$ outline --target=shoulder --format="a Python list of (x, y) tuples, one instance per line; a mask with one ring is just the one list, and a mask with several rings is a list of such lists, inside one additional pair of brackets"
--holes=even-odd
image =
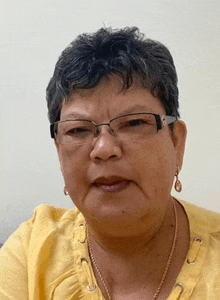
[(33, 223), (48, 221), (50, 220), (51, 221), (56, 223), (61, 222), (68, 219), (75, 221), (82, 216), (81, 215), (81, 214), (77, 208), (71, 209), (66, 208), (56, 207), (52, 205), (48, 205), (44, 204), (45, 205), (40, 205), (34, 209), (34, 214), (32, 219), (31, 219)]
[(204, 230), (208, 233), (220, 232), (220, 213), (214, 212), (212, 211), (198, 206), (179, 199), (177, 200), (181, 203), (185, 210), (189, 220), (190, 225), (193, 225), (200, 230)]
[(21, 223), (17, 230), (13, 233), (5, 243), (3, 247), (5, 246), (9, 246), (13, 240), (13, 244), (17, 240), (25, 249), (29, 248), (31, 243), (35, 240), (39, 242), (47, 241), (48, 237), (53, 240), (57, 240), (60, 234), (64, 232), (69, 233), (73, 238), (75, 226), (79, 223), (84, 222), (84, 218), (77, 208), (72, 209), (56, 207), (52, 205), (43, 204), (45, 205), (40, 205), (34, 209), (33, 217), (29, 220), (25, 222)]
[[(34, 300), (36, 295), (45, 293), (45, 285), (39, 285), (39, 282), (47, 282), (46, 286), (48, 295), (62, 295), (60, 299), (67, 299), (69, 295), (69, 291), (77, 297), (73, 299), (82, 299), (80, 285), (78, 281), (78, 273), (73, 262), (79, 251), (77, 247), (78, 243), (75, 238), (79, 230), (79, 224), (84, 223), (84, 216), (76, 209), (58, 208), (51, 205), (41, 205), (35, 208), (33, 216), (29, 221), (22, 223), (19, 227), (7, 240), (0, 251), (0, 299), (2, 299), (2, 295), (10, 295), (10, 299), (29, 299), (28, 296)], [(17, 289), (19, 285), (19, 296)]]
[(40, 235), (45, 234), (47, 235), (51, 233), (49, 232), (53, 232), (60, 233), (62, 230), (62, 228), (69, 228), (74, 234), (74, 227), (79, 223), (80, 223), (84, 222), (84, 218), (83, 216), (77, 208), (71, 209), (66, 208), (56, 207), (52, 205), (41, 205), (37, 207), (36, 207), (34, 211), (34, 214), (32, 218), (29, 222), (31, 222), (33, 229), (34, 233), (39, 232)]
[(185, 292), (185, 297), (188, 299), (219, 299), (218, 295), (220, 294), (220, 269), (218, 263), (220, 260), (220, 213), (217, 213), (187, 202), (178, 199), (178, 201), (183, 207), (188, 218), (190, 233), (190, 244), (186, 259), (183, 265), (176, 282), (180, 282), (184, 288)]

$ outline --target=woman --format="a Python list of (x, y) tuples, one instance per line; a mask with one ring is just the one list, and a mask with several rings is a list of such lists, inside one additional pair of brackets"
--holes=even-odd
[(50, 123), (51, 135), (55, 142), (65, 183), (64, 194), (69, 195), (76, 207), (73, 211), (42, 204), (35, 211), (34, 217), (19, 228), (6, 242), (1, 252), (0, 299), (112, 299), (116, 300), (161, 299), (217, 299), (220, 292), (219, 267), (215, 264), (220, 260), (219, 215), (191, 205), (173, 198), (170, 194), (175, 177), (175, 189), (180, 192), (182, 187), (178, 177), (182, 166), (186, 136), (186, 124), (179, 120), (177, 78), (173, 60), (167, 48), (160, 43), (147, 39), (135, 27), (116, 31), (101, 28), (96, 34), (80, 36), (64, 50), (58, 61), (52, 78), (47, 89), (47, 99)]

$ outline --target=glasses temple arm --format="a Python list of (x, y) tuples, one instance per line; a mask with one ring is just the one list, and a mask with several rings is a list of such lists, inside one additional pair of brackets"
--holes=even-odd
[(55, 139), (55, 131), (54, 133), (55, 124), (53, 123), (54, 124), (50, 124), (50, 132), (51, 138)]
[(174, 123), (177, 119), (177, 117), (173, 116), (166, 116), (167, 125)]

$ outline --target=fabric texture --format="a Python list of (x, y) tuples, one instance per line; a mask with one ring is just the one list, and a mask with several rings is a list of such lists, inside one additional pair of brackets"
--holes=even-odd
[[(84, 216), (76, 208), (72, 210), (61, 208), (56, 208), (50, 205), (41, 205), (35, 209), (33, 218), (27, 222), (21, 224), (19, 228), (12, 234), (0, 250), (0, 300), (40, 300), (44, 299), (65, 300), (81, 299), (104, 300), (101, 291), (97, 285), (89, 257)], [(186, 259), (172, 291), (167, 300), (215, 300), (220, 299), (220, 215), (188, 203), (178, 200), (184, 208), (188, 217), (190, 226), (190, 247)]]

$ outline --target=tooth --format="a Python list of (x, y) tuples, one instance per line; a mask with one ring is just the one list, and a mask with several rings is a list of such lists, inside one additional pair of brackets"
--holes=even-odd
[(105, 186), (105, 188), (109, 189), (113, 187), (111, 186)]

